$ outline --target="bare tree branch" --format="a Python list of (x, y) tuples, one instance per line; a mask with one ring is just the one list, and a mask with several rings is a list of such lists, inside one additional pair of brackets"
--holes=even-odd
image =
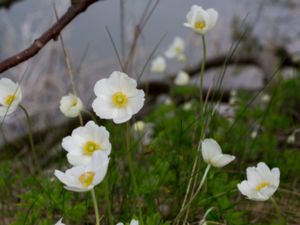
[(0, 0), (0, 8), (8, 8), (13, 5), (13, 4), (22, 1), (20, 0)]
[(63, 29), (75, 18), (80, 14), (85, 11), (88, 7), (99, 0), (79, 0), (76, 4), (70, 6), (66, 13), (54, 24), (37, 39), (33, 43), (33, 44), (24, 50), (15, 55), (4, 60), (0, 62), (0, 74), (11, 68), (23, 62), (36, 55), (49, 41), (53, 39), (55, 40)]

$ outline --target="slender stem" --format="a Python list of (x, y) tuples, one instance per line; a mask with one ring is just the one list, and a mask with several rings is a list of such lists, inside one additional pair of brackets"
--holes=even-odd
[(214, 207), (212, 207), (208, 209), (205, 213), (203, 217), (199, 223), (199, 225), (203, 225), (205, 222), (208, 215), (211, 211), (216, 210), (216, 208)]
[(41, 172), (41, 168), (39, 162), (35, 147), (32, 134), (32, 127), (30, 118), (28, 113), (26, 109), (21, 105), (19, 105), (19, 106), (24, 113), (26, 118), (26, 121), (28, 129), (28, 136), (31, 148), (33, 160), (35, 164), (37, 172), (39, 173)]
[(270, 198), (270, 199), (277, 213), (279, 219), (280, 218), (284, 220), (284, 218), (280, 209), (278, 205), (273, 197)]
[(205, 170), (204, 175), (203, 175), (199, 186), (195, 193), (193, 195), (184, 207), (179, 213), (175, 219), (176, 222), (181, 216), (186, 209), (188, 209), (191, 204), (200, 191), (205, 181), (209, 171), (211, 167), (212, 166), (208, 164)]
[[(199, 142), (197, 149), (196, 158), (194, 162), (191, 175), (189, 179), (188, 185), (186, 190), (183, 202), (181, 206), (181, 208), (178, 215), (182, 212), (185, 205), (187, 201), (190, 191), (193, 179), (194, 179), (195, 173), (197, 166), (199, 158), (199, 152), (201, 144), (200, 143), (202, 142)], [(180, 215), (175, 221), (175, 225), (178, 225), (180, 221)]]
[(114, 225), (113, 220), (112, 212), (111, 207), (109, 196), (109, 185), (107, 177), (104, 182), (105, 190), (105, 196), (107, 207), (108, 217), (109, 215), (109, 221), (110, 225)]
[(93, 188), (91, 191), (91, 192), (93, 203), (95, 213), (96, 221), (96, 225), (100, 225), (100, 221), (99, 212), (98, 205), (95, 192)]
[[(128, 159), (128, 163), (131, 177), (134, 190), (135, 196), (138, 199), (136, 200), (140, 200), (138, 198), (139, 196), (137, 191), (138, 189), (137, 183), (134, 171), (134, 166), (133, 161), (131, 156), (130, 147), (130, 126), (129, 122), (127, 122), (126, 127), (126, 152)], [(139, 216), (139, 222), (143, 225), (143, 216), (141, 207), (139, 203), (138, 202)]]
[(203, 80), (205, 68), (206, 60), (206, 46), (205, 35), (201, 35), (202, 39), (202, 43), (203, 51), (202, 61), (200, 75), (200, 111), (202, 110), (203, 104)]

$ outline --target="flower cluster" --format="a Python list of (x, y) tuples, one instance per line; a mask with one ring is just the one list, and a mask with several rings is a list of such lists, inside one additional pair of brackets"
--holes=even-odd
[[(110, 135), (105, 126), (99, 126), (93, 121), (89, 121), (84, 125), (73, 130), (71, 135), (62, 139), (62, 147), (67, 153), (67, 157), (68, 161), (73, 167), (63, 172), (55, 169), (54, 175), (65, 185), (65, 189), (76, 192), (83, 192), (90, 191), (104, 179), (109, 165), (109, 157), (112, 147), (109, 139)], [(94, 90), (96, 98), (92, 104), (93, 111), (102, 119), (111, 119), (117, 124), (126, 122), (144, 106), (145, 96), (143, 90), (137, 89), (137, 82), (126, 74), (121, 72), (115, 71), (107, 78), (99, 80), (95, 85)], [(80, 112), (84, 107), (80, 99), (74, 95), (70, 94), (61, 99), (60, 104), (60, 108), (64, 115), (71, 117), (79, 116)], [(139, 224), (134, 219), (132, 224)], [(56, 224), (62, 224), (62, 219)]]

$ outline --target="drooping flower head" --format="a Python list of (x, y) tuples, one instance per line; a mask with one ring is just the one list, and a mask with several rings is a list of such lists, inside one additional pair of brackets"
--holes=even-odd
[(271, 171), (270, 169), (265, 163), (261, 162), (257, 164), (257, 167), (248, 167), (247, 170), (247, 180), (242, 181), (237, 187), (242, 194), (246, 196), (250, 199), (256, 201), (265, 201), (267, 200), (274, 194), (278, 187), (280, 182), (280, 172), (278, 168), (273, 168)]
[(79, 116), (80, 112), (81, 110), (82, 112), (83, 106), (82, 101), (76, 96), (72, 94), (68, 94), (70, 95), (64, 96), (62, 97), (60, 101), (60, 111), (67, 117), (73, 118)]
[(204, 139), (201, 145), (202, 155), (202, 156), (205, 162), (215, 167), (220, 168), (225, 166), (235, 159), (235, 156), (230, 155), (226, 154), (223, 154), (221, 148), (217, 142), (213, 139)]
[(100, 118), (105, 119), (112, 119), (114, 123), (122, 123), (127, 121), (143, 107), (145, 99), (145, 95), (143, 90), (137, 89), (137, 82), (126, 74), (121, 72), (116, 71), (111, 74), (109, 78), (99, 80), (95, 85), (94, 91), (97, 96), (92, 105), (94, 111)]
[(205, 34), (210, 30), (214, 28), (216, 24), (218, 19), (218, 15), (217, 11), (211, 8), (206, 10), (204, 10), (201, 6), (195, 5), (193, 5), (188, 13), (186, 17), (188, 21), (183, 25), (185, 26), (192, 29), (195, 33), (204, 35)]
[(98, 151), (93, 154), (92, 159), (89, 164), (85, 165), (75, 166), (70, 169), (66, 170), (66, 172), (62, 172), (56, 169), (54, 175), (64, 184), (65, 189), (72, 191), (79, 192), (85, 192), (91, 190), (103, 180), (106, 174), (109, 162), (109, 159), (106, 153)]
[(180, 61), (184, 61), (186, 57), (184, 53), (185, 48), (185, 44), (184, 40), (180, 37), (175, 37), (171, 45), (170, 45), (165, 53), (165, 56), (168, 58), (173, 59), (171, 58), (176, 58)]
[(95, 122), (89, 121), (85, 126), (79, 127), (73, 130), (71, 136), (68, 136), (62, 139), (62, 147), (68, 152), (67, 157), (70, 164), (75, 165), (84, 165), (89, 163), (92, 157), (95, 152), (100, 151), (105, 153), (109, 155), (111, 151), (111, 144), (109, 140), (109, 133), (104, 126), (98, 126)]
[(151, 71), (155, 73), (164, 73), (166, 69), (166, 63), (165, 59), (161, 56), (159, 56), (154, 59), (153, 60), (151, 66)]
[(0, 80), (0, 118), (10, 114), (14, 112), (17, 108), (22, 99), (22, 95), (21, 88), (18, 83), (16, 83), (11, 80), (7, 78), (3, 78), (1, 79)]

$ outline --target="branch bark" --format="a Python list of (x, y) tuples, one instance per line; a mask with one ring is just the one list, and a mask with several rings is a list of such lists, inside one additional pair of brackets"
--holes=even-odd
[(15, 3), (22, 1), (20, 0), (0, 0), (0, 8), (4, 8), (8, 9), (10, 7)]
[(37, 39), (29, 47), (15, 55), (4, 60), (0, 62), (0, 74), (15, 66), (25, 61), (34, 56), (51, 40), (55, 40), (63, 29), (74, 19), (80, 14), (85, 11), (88, 7), (99, 0), (80, 0), (74, 5), (70, 6), (64, 15), (60, 18), (47, 30)]

